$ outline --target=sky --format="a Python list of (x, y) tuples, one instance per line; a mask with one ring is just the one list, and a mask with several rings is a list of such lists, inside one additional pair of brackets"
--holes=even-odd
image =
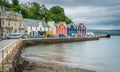
[(120, 29), (120, 0), (18, 0), (22, 3), (23, 2), (31, 1), (29, 2), (37, 2), (41, 4), (44, 4), (47, 8), (51, 8), (53, 6), (58, 6), (56, 5), (63, 7), (65, 11), (65, 13), (75, 24), (84, 23), (88, 29), (107, 29), (105, 30), (114, 29)]

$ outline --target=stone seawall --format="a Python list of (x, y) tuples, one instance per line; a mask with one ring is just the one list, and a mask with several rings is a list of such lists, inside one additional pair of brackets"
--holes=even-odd
[(25, 39), (23, 40), (23, 44), (25, 44), (25, 46), (28, 46), (40, 44), (46, 44), (59, 43), (72, 42), (85, 41), (98, 40), (99, 40), (99, 37), (91, 37), (87, 38), (58, 38), (54, 39), (52, 38), (48, 38), (34, 39)]

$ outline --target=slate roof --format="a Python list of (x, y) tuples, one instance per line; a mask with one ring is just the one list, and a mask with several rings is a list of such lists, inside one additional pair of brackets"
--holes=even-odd
[(41, 21), (42, 26), (45, 27), (50, 28), (50, 27), (45, 21)]
[(67, 24), (67, 28), (69, 28), (73, 25), (74, 29), (75, 28), (78, 26), (74, 24), (69, 24), (68, 26)]
[(6, 15), (7, 17), (10, 13), (14, 12), (16, 14), (14, 15), (19, 15), (19, 13), (18, 12), (10, 11), (6, 11), (0, 10), (0, 13)]
[(31, 26), (38, 26), (40, 21), (40, 20), (27, 19), (24, 18), (23, 21), (24, 21), (26, 25)]
[(59, 27), (59, 24), (54, 24), (55, 27)]
[(6, 11), (7, 11), (11, 10), (7, 7), (3, 5), (0, 5), (0, 7), (4, 7)]

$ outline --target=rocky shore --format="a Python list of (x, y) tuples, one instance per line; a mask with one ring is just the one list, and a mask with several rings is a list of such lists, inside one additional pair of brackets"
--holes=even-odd
[(54, 63), (40, 61), (38, 62), (33, 61), (23, 58), (22, 57), (21, 64), (19, 66), (19, 72), (96, 72), (94, 71), (83, 69), (71, 67), (65, 65)]

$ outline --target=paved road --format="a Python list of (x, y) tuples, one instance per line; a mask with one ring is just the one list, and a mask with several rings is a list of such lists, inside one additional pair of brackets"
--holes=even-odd
[(7, 40), (4, 40), (0, 41), (0, 52), (1, 50), (2, 49), (6, 46), (16, 41), (18, 39), (11, 39)]
[(0, 64), (2, 61), (2, 57), (1, 50), (8, 45), (16, 41), (18, 39), (10, 39), (8, 40), (4, 40), (0, 41)]

